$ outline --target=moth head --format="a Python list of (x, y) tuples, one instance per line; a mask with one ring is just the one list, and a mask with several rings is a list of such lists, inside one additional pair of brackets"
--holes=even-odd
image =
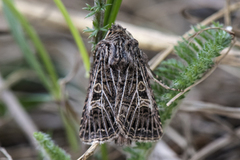
[(133, 37), (130, 32), (127, 31), (125, 27), (124, 29), (121, 25), (115, 24), (112, 25), (112, 26), (108, 31), (106, 35), (105, 39), (109, 37), (115, 37), (120, 35), (123, 36), (129, 37), (130, 39), (133, 38)]

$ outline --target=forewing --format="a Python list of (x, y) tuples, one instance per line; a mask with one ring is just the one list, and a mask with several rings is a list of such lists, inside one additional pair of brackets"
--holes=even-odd
[(149, 78), (146, 69), (145, 65), (141, 64), (138, 61), (138, 65), (133, 70), (128, 72), (128, 76), (126, 86), (127, 89), (124, 92), (122, 106), (120, 106), (120, 110), (118, 113), (118, 122), (125, 133), (126, 137), (135, 141), (152, 141), (159, 140), (161, 137), (163, 132), (160, 118), (156, 103), (153, 94), (149, 81)]
[(99, 142), (101, 143), (112, 139), (117, 136), (118, 127), (115, 121), (114, 112), (114, 102), (116, 94), (114, 87), (114, 83), (112, 80), (110, 75), (108, 74), (110, 71), (109, 67), (106, 66), (106, 61), (104, 57), (107, 51), (107, 46), (101, 46), (96, 52), (96, 59), (93, 66), (91, 71), (90, 82), (84, 108), (83, 110), (82, 117), (80, 124), (80, 139), (85, 143), (90, 144), (94, 142)]

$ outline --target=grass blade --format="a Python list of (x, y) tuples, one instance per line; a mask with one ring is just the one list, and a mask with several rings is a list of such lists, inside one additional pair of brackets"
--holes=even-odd
[(12, 2), (8, 0), (3, 0), (4, 3), (9, 9), (12, 13), (19, 21), (22, 26), (28, 35), (31, 39), (38, 52), (41, 59), (47, 71), (52, 83), (54, 98), (57, 100), (59, 100), (61, 96), (60, 88), (58, 84), (58, 77), (54, 67), (53, 66), (50, 57), (40, 39), (33, 28), (32, 27), (21, 13), (17, 10)]
[(122, 0), (114, 0), (111, 6), (111, 13), (110, 11), (109, 15), (105, 15), (109, 17), (108, 20), (107, 24), (105, 24), (109, 26), (107, 27), (110, 28), (112, 23), (114, 23), (116, 19), (119, 9), (121, 5)]
[(83, 61), (83, 62), (87, 73), (87, 75), (90, 70), (90, 63), (88, 54), (82, 39), (77, 29), (74, 25), (65, 7), (61, 1), (62, 0), (54, 0), (55, 3), (57, 7), (58, 7), (65, 19), (74, 38), (79, 50), (79, 51), (81, 54)]
[(21, 26), (19, 22), (5, 3), (3, 3), (3, 9), (6, 19), (8, 22), (12, 33), (22, 52), (30, 66), (34, 69), (39, 77), (43, 83), (43, 84), (48, 90), (48, 91), (52, 93), (53, 92), (53, 88), (51, 87), (51, 83), (44, 72), (43, 69), (32, 51), (29, 46), (26, 39)]

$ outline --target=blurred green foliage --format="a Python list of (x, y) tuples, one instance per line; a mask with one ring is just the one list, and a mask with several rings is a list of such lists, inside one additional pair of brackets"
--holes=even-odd
[(71, 158), (69, 154), (68, 154), (63, 150), (56, 145), (54, 143), (51, 139), (50, 136), (44, 133), (39, 132), (35, 132), (33, 136), (35, 138), (39, 145), (39, 149), (44, 157), (48, 157), (48, 159), (53, 160), (71, 160)]

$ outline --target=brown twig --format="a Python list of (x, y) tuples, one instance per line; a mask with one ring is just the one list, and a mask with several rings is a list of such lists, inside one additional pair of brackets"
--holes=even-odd
[(91, 156), (91, 154), (92, 156), (94, 152), (99, 145), (99, 143), (97, 142), (95, 143), (94, 143), (90, 146), (92, 147), (88, 147), (90, 148), (79, 158), (76, 160), (85, 160)]
[(230, 0), (225, 0), (226, 3), (225, 8), (224, 21), (226, 26), (230, 26), (231, 24), (230, 12), (229, 8)]
[(179, 111), (190, 112), (201, 112), (211, 114), (217, 114), (223, 116), (229, 117), (231, 118), (240, 119), (240, 108), (235, 108), (227, 106), (223, 106), (215, 104), (202, 102), (198, 101), (183, 101), (180, 108), (179, 107)]

